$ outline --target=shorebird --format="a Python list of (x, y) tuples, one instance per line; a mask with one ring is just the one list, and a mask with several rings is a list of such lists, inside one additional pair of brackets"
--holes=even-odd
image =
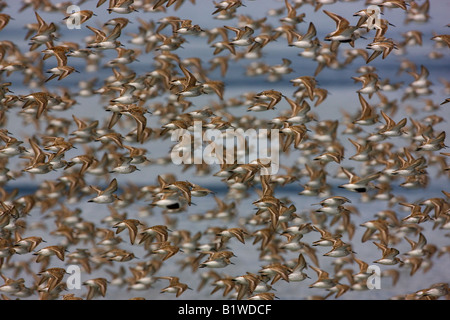
[(262, 275), (272, 277), (271, 285), (275, 284), (278, 280), (282, 279), (286, 281), (287, 282), (289, 282), (289, 275), (292, 271), (290, 268), (283, 264), (277, 263), (273, 263), (262, 267), (258, 272)]
[(95, 33), (95, 39), (87, 44), (88, 49), (92, 48), (102, 50), (114, 49), (121, 46), (121, 42), (117, 39), (120, 37), (122, 29), (121, 25), (117, 24), (112, 31), (108, 36), (102, 30), (89, 26), (85, 26), (90, 30)]
[(8, 136), (9, 135), (4, 136), (1, 134), (0, 138), (6, 143), (5, 145), (0, 147), (0, 157), (11, 157), (22, 154), (27, 152), (26, 148), (22, 146), (24, 142), (14, 137)]
[(140, 169), (135, 165), (131, 164), (132, 160), (132, 158), (123, 158), (122, 160), (118, 162), (116, 166), (112, 168), (109, 172), (112, 173), (125, 174), (129, 174), (136, 171), (136, 170), (140, 171)]
[(229, 26), (225, 26), (225, 28), (232, 31), (236, 34), (235, 38), (230, 41), (230, 44), (234, 46), (248, 46), (254, 43), (254, 37), (252, 37), (254, 30), (247, 26), (242, 27), (244, 28), (240, 28)]
[(172, 210), (179, 210), (183, 208), (187, 201), (177, 192), (173, 191), (168, 191), (170, 192), (163, 192), (158, 194), (155, 198), (151, 205), (153, 206), (157, 206), (165, 209)]
[(369, 270), (369, 264), (355, 257), (353, 257), (353, 260), (358, 263), (359, 269), (358, 273), (353, 274), (352, 277), (356, 282), (362, 281), (365, 280), (367, 281), (368, 277), (372, 275), (373, 274), (373, 270), (372, 272), (367, 271)]
[(67, 164), (67, 165), (65, 169), (69, 168), (77, 164), (81, 164), (81, 167), (78, 174), (82, 175), (93, 165), (95, 161), (97, 161), (95, 157), (93, 155), (89, 154), (83, 154), (85, 155), (81, 155), (73, 157)]
[(135, 258), (135, 257), (134, 253), (118, 248), (114, 248), (103, 252), (102, 257), (108, 261), (113, 262), (126, 262), (131, 260)]
[(373, 242), (378, 248), (382, 250), (382, 258), (379, 259), (374, 261), (374, 263), (377, 263), (385, 265), (394, 265), (400, 263), (404, 263), (396, 256), (400, 254), (400, 251), (395, 248), (390, 248), (386, 245), (380, 243), (374, 242)]
[(383, 244), (387, 245), (389, 242), (389, 234), (388, 223), (386, 220), (380, 219), (376, 219), (378, 220), (374, 220), (366, 221), (360, 225), (366, 228), (367, 228), (362, 237), (361, 242), (365, 242), (372, 238), (377, 230), (378, 232), (377, 237), (379, 241)]
[(67, 294), (66, 294), (62, 296), (62, 299), (65, 300), (83, 300), (83, 298), (75, 296), (75, 294), (71, 293)]
[(369, 44), (368, 44), (366, 49), (369, 49), (374, 50), (373, 52), (367, 60), (366, 63), (368, 63), (372, 61), (377, 57), (382, 54), (382, 58), (384, 59), (388, 56), (391, 51), (398, 48), (394, 41), (391, 39), (386, 38), (382, 37), (383, 38), (375, 38), (374, 41)]
[(63, 20), (65, 20), (72, 19), (69, 21), (74, 21), (75, 23), (79, 23), (80, 26), (82, 24), (94, 16), (97, 16), (93, 11), (89, 10), (81, 10), (79, 11), (73, 12), (67, 15)]
[(236, 283), (235, 288), (238, 290), (236, 298), (237, 300), (241, 300), (246, 296), (251, 295), (256, 292), (255, 291), (257, 286), (261, 281), (260, 277), (258, 275), (248, 272), (246, 274), (239, 276), (233, 278), (232, 280)]
[(65, 78), (72, 73), (75, 72), (79, 73), (79, 71), (74, 68), (75, 67), (65, 65), (67, 66), (59, 66), (52, 68), (47, 71), (47, 73), (52, 73), (52, 75), (44, 81), (47, 82), (53, 79), (54, 78), (58, 77), (58, 81), (59, 81)]
[(248, 298), (248, 300), (273, 300), (278, 298), (274, 293), (270, 292), (261, 292), (263, 293), (258, 293), (253, 295)]
[(223, 81), (215, 80), (209, 80), (202, 83), (202, 89), (203, 93), (208, 94), (215, 93), (218, 97), (221, 100), (225, 99), (224, 98), (225, 85)]
[(114, 132), (109, 132), (98, 136), (98, 137), (93, 140), (102, 142), (104, 146), (106, 146), (112, 142), (116, 145), (121, 148), (124, 148), (123, 142), (122, 142), (124, 138), (121, 133), (116, 132), (112, 131)]
[[(349, 43), (353, 48), (357, 36), (355, 31), (361, 27), (359, 25), (351, 26), (348, 20), (337, 14), (324, 10), (322, 11), (336, 22), (336, 30), (331, 33), (327, 34), (325, 38), (326, 41), (331, 41), (337, 44), (342, 43)], [(333, 47), (331, 51), (334, 51)]]
[(184, 291), (188, 289), (192, 290), (187, 284), (183, 283), (181, 283), (179, 277), (171, 276), (161, 276), (157, 278), (160, 279), (166, 279), (170, 281), (168, 286), (162, 289), (161, 292), (162, 293), (166, 292), (171, 293), (175, 293), (178, 298)]
[(350, 171), (345, 168), (342, 167), (343, 172), (348, 176), (349, 180), (349, 182), (345, 184), (340, 185), (339, 188), (343, 188), (353, 192), (360, 192), (358, 193), (367, 192), (368, 190), (370, 181), (377, 179), (380, 177), (381, 173), (379, 172), (367, 175), (363, 177), (359, 177)]
[(165, 261), (167, 260), (182, 250), (176, 245), (174, 245), (169, 241), (165, 241), (157, 244), (159, 247), (151, 252), (153, 254), (158, 254), (163, 256), (161, 261)]
[(420, 257), (405, 257), (402, 261), (402, 267), (410, 268), (410, 272), (409, 275), (412, 276), (422, 267), (424, 268), (425, 266), (424, 258)]
[(149, 227), (148, 227), (142, 230), (140, 233), (141, 239), (140, 237), (139, 243), (149, 243), (153, 241), (153, 239), (156, 239), (158, 243), (159, 242), (166, 242), (168, 239), (168, 235), (171, 230), (165, 225), (157, 225)]
[(285, 17), (279, 18), (280, 22), (286, 23), (294, 26), (300, 23), (304, 22), (304, 18), (306, 15), (305, 13), (297, 14), (297, 11), (295, 7), (287, 0), (285, 0), (285, 5), (287, 10), (287, 14)]
[(358, 81), (362, 83), (362, 88), (358, 90), (358, 94), (367, 94), (369, 98), (372, 98), (373, 94), (378, 92), (380, 89), (379, 78), (377, 74), (373, 72), (369, 72), (362, 75), (358, 77), (352, 77), (353, 80)]
[(261, 33), (259, 34), (254, 36), (253, 39), (253, 43), (250, 47), (247, 52), (247, 57), (251, 57), (251, 55), (249, 54), (255, 53), (256, 57), (258, 57), (261, 50), (268, 44), (273, 41), (274, 41), (274, 36), (270, 34)]
[[(220, 34), (222, 38), (222, 40), (211, 43), (210, 46), (215, 49), (214, 50), (213, 55), (217, 55), (223, 51), (224, 50), (228, 50), (232, 55), (236, 55), (236, 50), (234, 46), (230, 41), (228, 36), (227, 29), (223, 27), (219, 27), (209, 31), (210, 34), (214, 34), (214, 38), (216, 34)], [(224, 64), (226, 60), (225, 61), (222, 57), (219, 61), (222, 67), (223, 69), (224, 67), (223, 63)], [(213, 38), (210, 37), (211, 40), (209, 42), (213, 41)], [(222, 69), (222, 73), (224, 72)]]
[(36, 29), (36, 35), (30, 38), (30, 51), (33, 51), (43, 44), (49, 44), (53, 47), (53, 41), (55, 37), (54, 33), (58, 30), (57, 29), (56, 25), (52, 22), (49, 24), (42, 19), (39, 14), (35, 10), (35, 15), (38, 22), (38, 25)]
[(220, 277), (211, 284), (214, 288), (211, 293), (212, 294), (216, 292), (221, 289), (224, 289), (223, 293), (223, 297), (226, 297), (235, 287), (236, 283), (234, 282), (232, 277)]
[(15, 238), (14, 249), (17, 254), (22, 254), (26, 253), (31, 252), (42, 242), (46, 242), (40, 237), (36, 236), (31, 236), (23, 238), (20, 234), (16, 232), (15, 234)]
[(109, 249), (111, 249), (117, 245), (118, 244), (122, 242), (122, 238), (115, 235), (114, 231), (109, 229), (104, 231), (102, 230), (101, 230), (104, 234), (102, 239), (97, 243), (98, 245), (105, 246)]
[(125, 219), (121, 221), (113, 225), (113, 228), (117, 229), (116, 230), (116, 234), (118, 234), (124, 230), (127, 229), (129, 233), (130, 243), (133, 245), (138, 234), (138, 226), (144, 225), (138, 220), (136, 219)]
[(245, 244), (245, 236), (248, 235), (248, 232), (242, 228), (236, 228), (238, 227), (234, 228), (231, 228), (225, 229), (221, 231), (217, 234), (221, 239), (221, 243), (224, 244), (229, 239), (233, 237), (234, 237), (239, 241), (244, 244)]
[(382, 116), (386, 123), (378, 132), (378, 134), (383, 135), (381, 136), (392, 137), (399, 136), (405, 133), (404, 129), (403, 129), (407, 123), (407, 118), (403, 118), (398, 122), (397, 123), (391, 118), (382, 110), (380, 110), (380, 112)]
[(37, 275), (41, 277), (38, 283), (38, 286), (40, 286), (44, 283), (46, 283), (46, 287), (45, 287), (49, 293), (53, 291), (57, 286), (61, 284), (62, 281), (64, 276), (67, 272), (64, 268), (60, 268), (57, 267), (53, 268), (46, 269), (38, 273)]
[(175, 94), (177, 94), (179, 98), (178, 97), (179, 101), (182, 97), (195, 97), (205, 93), (203, 86), (203, 84), (199, 82), (195, 76), (182, 64), (180, 62), (179, 66), (185, 76), (184, 79), (180, 79), (178, 80), (181, 85), (182, 85), (182, 89)]
[(3, 13), (1, 14), (0, 15), (0, 32), (3, 28), (4, 29), (11, 19), (11, 16), (7, 14)]
[(351, 249), (351, 244), (347, 243), (346, 243), (339, 238), (339, 239), (334, 240), (331, 250), (324, 254), (324, 256), (333, 257), (343, 257), (356, 253)]
[(416, 88), (417, 89), (424, 88), (428, 88), (432, 83), (432, 82), (428, 80), (428, 78), (430, 74), (428, 69), (423, 65), (421, 65), (420, 70), (420, 72), (413, 71), (409, 71), (408, 74), (414, 77), (414, 81), (410, 83), (410, 87)]
[(87, 201), (90, 202), (98, 203), (102, 204), (107, 203), (111, 203), (118, 199), (117, 195), (115, 193), (118, 189), (117, 179), (115, 178), (110, 181), (110, 182), (108, 186), (103, 190), (99, 189), (98, 187), (94, 186), (91, 185), (90, 188), (97, 193), (97, 196)]
[(442, 34), (443, 35), (436, 35), (431, 38), (431, 40), (435, 41), (438, 45), (445, 45), (450, 48), (450, 35), (446, 35)]
[(93, 278), (95, 279), (90, 279), (83, 282), (84, 286), (88, 287), (88, 292), (86, 297), (87, 301), (92, 299), (98, 295), (105, 297), (106, 295), (107, 288), (108, 284), (108, 280), (105, 278)]
[(411, 22), (416, 22), (423, 23), (429, 20), (430, 16), (429, 14), (430, 2), (429, 0), (425, 0), (424, 2), (420, 4), (415, 1), (413, 1), (409, 2), (410, 6), (408, 10), (406, 10), (406, 14), (405, 23), (407, 24)]
[(307, 132), (308, 130), (304, 124), (296, 125), (292, 125), (285, 121), (284, 126), (280, 131), (286, 137), (282, 143), (282, 149), (285, 153), (288, 150), (289, 146), (293, 143), (296, 148), (298, 148), (300, 144), (307, 136)]
[(229, 265), (229, 264), (233, 264), (230, 259), (235, 256), (233, 252), (231, 251), (225, 250), (221, 250), (223, 251), (206, 251), (202, 253), (202, 257), (205, 253), (210, 255), (206, 261), (202, 262), (199, 266), (199, 268), (205, 268), (203, 267), (212, 268), (223, 268)]
[[(134, 104), (139, 101), (138, 97), (135, 96), (134, 93), (137, 89), (135, 87), (128, 84), (124, 84), (116, 90), (120, 91), (119, 96), (116, 98), (110, 100), (111, 103), (116, 104), (120, 104), (125, 105)], [(125, 109), (126, 111), (130, 108), (126, 107)]]
[(435, 299), (448, 295), (450, 291), (449, 284), (447, 283), (435, 283), (428, 288), (419, 290), (414, 294), (419, 298), (426, 298)]
[(42, 59), (45, 60), (49, 58), (50, 56), (54, 56), (57, 60), (57, 65), (60, 66), (66, 66), (67, 64), (67, 54), (73, 51), (72, 50), (69, 46), (55, 46), (51, 47), (49, 46), (48, 48), (42, 51), (44, 55)]
[(422, 232), (421, 234), (420, 232), (418, 241), (416, 242), (406, 237), (405, 238), (408, 242), (410, 244), (411, 248), (409, 251), (405, 252), (405, 255), (416, 257), (421, 257), (426, 255), (427, 253), (426, 247), (427, 243), (427, 240)]
[(108, 13), (112, 13), (112, 12), (120, 14), (128, 14), (132, 12), (138, 12), (134, 5), (133, 7), (134, 0), (111, 0), (109, 4), (109, 8), (107, 9)]
[(308, 268), (307, 267), (308, 265), (303, 255), (303, 253), (300, 253), (297, 259), (294, 259), (290, 262), (292, 262), (292, 266), (288, 266), (292, 269), (288, 276), (289, 280), (289, 282), (297, 282), (302, 281), (310, 277), (303, 271)]
[(314, 283), (309, 286), (310, 288), (314, 288), (329, 289), (333, 287), (338, 283), (335, 279), (331, 278), (330, 277), (329, 273), (319, 268), (315, 267), (311, 265), (310, 268), (314, 270), (317, 274), (318, 278), (317, 279)]
[(49, 93), (45, 92), (37, 92), (22, 96), (19, 98), (21, 101), (25, 101), (25, 103), (22, 107), (22, 109), (26, 109), (37, 104), (37, 109), (35, 115), (36, 119), (39, 119), (44, 112), (47, 111), (48, 107), (49, 101), (52, 97), (53, 96)]
[(52, 256), (55, 256), (62, 261), (64, 261), (65, 257), (66, 247), (65, 247), (61, 245), (55, 245), (51, 246), (48, 246), (43, 248), (32, 254), (37, 256), (36, 262), (40, 262), (45, 260), (43, 259), (47, 259)]
[(294, 84), (294, 86), (299, 87), (299, 90), (304, 90), (307, 95), (307, 96), (311, 101), (315, 99), (315, 92), (317, 81), (315, 77), (307, 76), (301, 76), (290, 80), (290, 82)]
[(312, 22), (310, 22), (308, 29), (305, 34), (300, 34), (294, 30), (287, 31), (291, 34), (292, 39), (289, 43), (289, 46), (292, 46), (303, 49), (309, 49), (314, 47), (314, 41), (313, 41), (317, 34), (316, 28)]
[(399, 8), (406, 11), (408, 8), (408, 3), (404, 0), (385, 0), (387, 1), (383, 1), (378, 5), (381, 6), (383, 8), (391, 8), (389, 9)]
[(164, 188), (163, 190), (167, 190), (180, 192), (181, 194), (185, 199), (188, 203), (190, 206), (191, 204), (191, 198), (192, 196), (191, 191), (193, 186), (191, 182), (185, 181), (175, 181), (175, 182), (167, 184)]
[(4, 284), (0, 286), (0, 292), (4, 293), (5, 294), (9, 294), (17, 296), (20, 291), (24, 288), (24, 284), (25, 280), (22, 278), (15, 280), (7, 277), (3, 274), (0, 274), (4, 281)]
[(365, 125), (373, 125), (373, 124), (378, 122), (379, 116), (374, 107), (369, 104), (364, 98), (361, 93), (358, 93), (359, 103), (360, 101), (361, 106), (361, 110), (360, 114), (357, 119), (356, 118), (353, 122), (354, 124)]
[(435, 151), (440, 150), (447, 147), (445, 144), (446, 133), (447, 132), (443, 131), (434, 137), (435, 136), (423, 136), (425, 140), (416, 148), (416, 151)]
[(319, 204), (323, 206), (327, 206), (336, 207), (344, 205), (346, 203), (351, 203), (351, 201), (349, 198), (342, 196), (332, 196), (322, 200), (318, 203), (316, 204)]
[(243, 2), (240, 0), (222, 0), (222, 1), (215, 3), (215, 11), (213, 11), (212, 15), (214, 15), (220, 12), (225, 11), (233, 11), (242, 6), (245, 6)]
[[(139, 50), (131, 49), (127, 49), (123, 47), (119, 46), (114, 49), (117, 51), (117, 55), (118, 56), (113, 59), (108, 61), (106, 65), (109, 66), (124, 66), (124, 65), (132, 63), (134, 61), (138, 61), (137, 57), (140, 53), (140, 51)], [(139, 86), (142, 88), (145, 86), (141, 83), (135, 82), (132, 84), (135, 86)], [(144, 77), (140, 79), (144, 80)], [(138, 79), (135, 80), (138, 81)]]
[(331, 247), (341, 236), (340, 234), (332, 234), (329, 230), (322, 228), (317, 227), (319, 226), (312, 226), (313, 230), (317, 231), (321, 234), (321, 238), (320, 239), (313, 242), (312, 245), (315, 246)]
[(196, 24), (192, 24), (192, 20), (188, 19), (180, 20), (181, 24), (175, 31), (173, 32), (177, 34), (188, 35), (198, 35), (204, 31), (200, 26)]
[(346, 58), (345, 62), (344, 60), (344, 65), (348, 65), (352, 63), (353, 61), (359, 57), (361, 57), (365, 62), (369, 58), (369, 54), (366, 49), (358, 48), (350, 48), (352, 49), (347, 49), (344, 51), (344, 55)]

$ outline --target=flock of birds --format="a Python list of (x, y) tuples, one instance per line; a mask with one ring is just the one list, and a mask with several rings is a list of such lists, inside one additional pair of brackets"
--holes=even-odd
[[(188, 290), (207, 290), (217, 299), (277, 299), (277, 285), (285, 281), (293, 287), (318, 289), (322, 294), (308, 296), (313, 299), (338, 298), (353, 290), (368, 290), (367, 283), (374, 271), (368, 265), (381, 266), (381, 277), (392, 277), (393, 286), (400, 277), (417, 275), (432, 268), (432, 260), (450, 255), (450, 245), (436, 245), (427, 241), (427, 233), (450, 230), (450, 190), (443, 185), (442, 194), (412, 202), (393, 193), (396, 185), (405, 190), (426, 189), (430, 182), (430, 170), (436, 170), (442, 179), (450, 178), (444, 131), (434, 129), (447, 119), (437, 115), (450, 100), (435, 101), (427, 67), (404, 58), (397, 71), (413, 76), (410, 84), (392, 83), (379, 76), (372, 62), (391, 58), (392, 51), (401, 56), (410, 48), (421, 46), (424, 34), (418, 29), (405, 33), (402, 39), (389, 38), (393, 23), (384, 19), (388, 11), (403, 11), (408, 25), (428, 23), (430, 1), (370, 0), (356, 5), (360, 10), (342, 16), (333, 12), (334, 0), (289, 0), (272, 2), (276, 7), (259, 20), (239, 12), (253, 1), (225, 0), (215, 2), (210, 18), (222, 27), (206, 28), (194, 23), (196, 17), (182, 17), (183, 8), (203, 1), (163, 0), (99, 0), (94, 9), (67, 13), (68, 2), (54, 4), (49, 0), (23, 0), (19, 12), (11, 12), (5, 0), (0, 2), (0, 33), (5, 40), (11, 19), (19, 20), (22, 12), (34, 12), (35, 21), (25, 23), (27, 48), (23, 51), (14, 39), (0, 41), (0, 165), (0, 273), (4, 282), (0, 286), (2, 299), (86, 299), (107, 298), (110, 287), (126, 288), (130, 299), (155, 298), (154, 286), (167, 284), (161, 291), (167, 297), (180, 297)], [(260, 159), (244, 164), (237, 161), (216, 166), (203, 163), (184, 164), (183, 173), (194, 172), (192, 180), (173, 174), (170, 154), (154, 155), (149, 148), (155, 140), (166, 144), (174, 129), (192, 130), (194, 121), (201, 121), (203, 129), (276, 129), (280, 130), (281, 162), (290, 154), (302, 160), (292, 165), (280, 163), (281, 172), (270, 175), (261, 174), (267, 165)], [(355, 115), (343, 111), (340, 119), (320, 119), (314, 110), (331, 97), (315, 78), (327, 69), (355, 68), (354, 82), (362, 85), (356, 93), (361, 109)], [(239, 61), (247, 63), (242, 77), (266, 76), (271, 84), (291, 76), (286, 92), (267, 88), (233, 97), (226, 94), (228, 66)], [(316, 65), (314, 75), (294, 74), (291, 60), (283, 57), (280, 65), (266, 65), (261, 57), (273, 43), (299, 49), (299, 59)], [(396, 299), (437, 299), (450, 297), (449, 283), (442, 282), (391, 298)], [(247, 265), (245, 274), (232, 274), (239, 258), (231, 249), (245, 245), (258, 254), (260, 264)], [(428, 59), (449, 59), (450, 35), (434, 33)], [(77, 99), (98, 98), (104, 119), (77, 116)], [(388, 208), (364, 217), (364, 223), (354, 223), (360, 209), (350, 198), (388, 204)], [(204, 54), (213, 58), (181, 58), (178, 54), (193, 38), (204, 42)], [(66, 267), (79, 264), (84, 279), (80, 290), (68, 292), (66, 280), (71, 276)], [(423, 99), (423, 119), (410, 109), (410, 117), (395, 119), (407, 101)], [(18, 117), (34, 131), (28, 136), (17, 136), (8, 129), (9, 118)], [(92, 32), (82, 42), (72, 42), (66, 26), (69, 21)], [(337, 26), (321, 39), (311, 18), (332, 19)], [(213, 177), (228, 189), (224, 197), (197, 182), (204, 176)], [(354, 242), (378, 249), (379, 257), (365, 262), (354, 249)], [(99, 79), (82, 78), (77, 88), (66, 84), (77, 73), (96, 74), (111, 71), (99, 87)], [(179, 221), (188, 219), (195, 224), (218, 222), (216, 226), (200, 230), (180, 229)], [(36, 190), (28, 194), (10, 185), (21, 179), (38, 182)], [(277, 196), (284, 188), (304, 180), (303, 189), (295, 197)], [(190, 278), (164, 272), (173, 262), (192, 272)], [(84, 208), (109, 211), (108, 216), (95, 224)], [(198, 214), (186, 214), (193, 205), (200, 211), (205, 197), (215, 202), (214, 208)], [(368, 23), (373, 17), (368, 5), (377, 5), (383, 13), (371, 29)], [(19, 74), (28, 93), (16, 94), (12, 89)], [(94, 17), (105, 11), (112, 17), (94, 28)], [(133, 64), (148, 57), (151, 61), (146, 70), (133, 70)], [(144, 186), (133, 184), (133, 176), (145, 174), (150, 183)], [(151, 14), (171, 11), (181, 14), (154, 20)], [(307, 197), (321, 199), (311, 208), (300, 207)], [(206, 107), (199, 107), (195, 99), (200, 96), (211, 98)], [(388, 99), (388, 92), (403, 93), (401, 101)], [(239, 203), (250, 203), (251, 212), (239, 211)], [(272, 112), (277, 116), (267, 121), (256, 116)], [(138, 23), (138, 33), (127, 33), (127, 26)], [(312, 18), (302, 12), (303, 7), (314, 7)], [(43, 20), (42, 12), (54, 14), (55, 21)], [(442, 79), (446, 95), (450, 95), (450, 81)], [(333, 178), (343, 182), (335, 190), (329, 182)], [(165, 223), (152, 223), (158, 211)], [(168, 172), (152, 170), (152, 166), (169, 167)], [(103, 64), (106, 55), (112, 52), (118, 55)], [(233, 110), (246, 110), (244, 116), (233, 116)], [(76, 70), (76, 61), (82, 61), (85, 70)], [(142, 204), (141, 210), (128, 211), (134, 204)], [(193, 288), (192, 278), (200, 279), (198, 288)], [(144, 250), (146, 256), (137, 256), (135, 249)], [(410, 250), (397, 250), (406, 242)], [(81, 1), (77, 5), (82, 9), (89, 1)], [(354, 237), (362, 229), (362, 239)], [(359, 44), (371, 39), (365, 48)], [(72, 115), (58, 118), (58, 113)], [(94, 273), (101, 276), (85, 279)]]

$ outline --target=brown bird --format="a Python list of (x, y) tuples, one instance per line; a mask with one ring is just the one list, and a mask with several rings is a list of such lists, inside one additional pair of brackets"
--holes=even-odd
[(169, 241), (164, 241), (159, 243), (158, 242), (159, 247), (151, 252), (151, 253), (155, 254), (159, 254), (163, 255), (162, 260), (163, 261), (165, 261), (181, 251), (179, 247), (175, 245), (171, 244), (171, 242)]
[(435, 41), (438, 45), (439, 44), (445, 45), (450, 48), (450, 35), (436, 35), (432, 37), (431, 40)]
[(106, 295), (108, 280), (104, 278), (94, 278), (83, 282), (83, 285), (88, 287), (88, 292), (86, 298), (87, 300), (91, 300), (93, 298), (98, 295), (105, 297)]
[(147, 118), (144, 116), (148, 113), (151, 113), (145, 108), (140, 106), (134, 105), (130, 105), (119, 113), (128, 115), (135, 120), (137, 126), (136, 129), (136, 136), (137, 142), (142, 143), (144, 142), (145, 135), (144, 135), (147, 125)]
[(187, 200), (189, 205), (191, 205), (191, 192), (193, 185), (193, 184), (187, 181), (176, 181), (174, 182), (169, 184), (165, 186), (164, 190), (179, 191), (182, 195), (186, 200)]
[(382, 54), (382, 58), (385, 59), (393, 49), (398, 49), (397, 45), (395, 44), (393, 40), (382, 37), (383, 38), (375, 38), (375, 40), (369, 44), (367, 45), (367, 49), (369, 49), (374, 50), (370, 57), (367, 59), (366, 63), (368, 63), (372, 61), (377, 57)]
[(30, 107), (31, 106), (36, 106), (37, 108), (36, 115), (36, 119), (39, 119), (44, 112), (47, 111), (47, 108), (49, 101), (52, 97), (52, 95), (46, 92), (36, 92), (23, 96), (21, 96), (20, 99), (21, 101), (25, 101), (25, 103), (22, 107), (22, 109), (25, 109)]
[(108, 187), (103, 190), (99, 189), (98, 187), (94, 186), (91, 185), (90, 188), (97, 193), (97, 196), (87, 201), (89, 202), (102, 203), (109, 203), (113, 202), (118, 199), (117, 195), (115, 193), (118, 189), (117, 179), (115, 178), (113, 179), (112, 179), (108, 186)]
[(353, 48), (354, 44), (355, 39), (356, 40), (357, 36), (354, 32), (360, 27), (359, 25), (351, 26), (348, 20), (339, 15), (326, 10), (322, 11), (335, 21), (336, 25), (336, 30), (326, 35), (325, 40), (333, 42), (332, 46), (331, 51), (334, 51), (336, 46), (340, 43), (349, 43)]
[(22, 238), (20, 234), (17, 231), (15, 234), (15, 238), (14, 249), (16, 253), (21, 254), (29, 252), (32, 252), (40, 243), (44, 241), (45, 242), (41, 237), (34, 236), (30, 236), (25, 238)]
[(59, 260), (64, 261), (65, 257), (65, 252), (67, 251), (65, 247), (61, 245), (52, 245), (54, 246), (49, 246), (41, 249), (34, 253), (32, 254), (37, 256), (36, 262), (40, 262), (51, 257), (52, 256), (56, 255)]
[(188, 289), (192, 290), (188, 285), (179, 281), (179, 277), (171, 276), (161, 276), (163, 277), (158, 277), (158, 279), (166, 279), (170, 281), (168, 286), (162, 289), (161, 293), (167, 292), (168, 293), (175, 293), (178, 298), (184, 291)]
[(89, 10), (81, 10), (69, 14), (64, 18), (63, 19), (63, 20), (67, 20), (70, 19), (76, 23), (80, 25), (82, 24), (94, 16), (97, 16), (93, 11)]
[(374, 261), (374, 263), (377, 263), (385, 265), (394, 265), (399, 263), (403, 264), (403, 262), (396, 256), (401, 253), (395, 248), (390, 248), (383, 244), (375, 242), (373, 242), (378, 248), (382, 250), (382, 258), (379, 259)]
[(125, 219), (113, 225), (113, 228), (116, 228), (116, 234), (118, 234), (124, 230), (127, 229), (129, 233), (129, 236), (131, 244), (134, 244), (136, 238), (138, 234), (138, 226), (144, 225), (138, 220), (136, 219)]
[(7, 14), (3, 13), (1, 13), (0, 16), (0, 31), (6, 27), (6, 26), (9, 22), (11, 18), (11, 16)]
[(29, 39), (31, 44), (30, 51), (33, 51), (43, 44), (50, 44), (50, 46), (53, 46), (53, 41), (55, 37), (54, 33), (58, 30), (56, 26), (52, 21), (49, 25), (41, 18), (37, 11), (35, 11), (35, 15), (38, 22), (37, 31), (36, 35)]
[(361, 93), (358, 93), (359, 101), (361, 105), (361, 112), (358, 118), (353, 121), (353, 123), (361, 125), (371, 125), (377, 122), (378, 122), (379, 116), (374, 107), (371, 106), (364, 98)]
[(171, 230), (165, 225), (156, 225), (143, 229), (141, 233), (140, 232), (141, 238), (139, 242), (139, 243), (150, 242), (155, 238), (156, 238), (157, 242), (166, 242), (168, 239), (168, 234)]
[(62, 281), (64, 276), (67, 272), (64, 268), (58, 268), (54, 267), (56, 268), (50, 268), (42, 271), (37, 274), (37, 275), (41, 276), (41, 278), (38, 283), (38, 286), (43, 285), (41, 284), (46, 283), (46, 288), (48, 293), (52, 292)]
[(239, 241), (244, 244), (245, 244), (245, 236), (248, 235), (247, 231), (242, 228), (229, 228), (221, 231), (217, 234), (217, 235), (221, 237), (221, 243), (225, 243), (229, 238), (235, 237)]
[(63, 79), (65, 78), (72, 73), (75, 72), (79, 73), (79, 71), (74, 68), (75, 67), (64, 65), (66, 66), (58, 66), (48, 70), (47, 73), (52, 73), (52, 75), (44, 81), (47, 82), (57, 77), (58, 77), (58, 81)]

